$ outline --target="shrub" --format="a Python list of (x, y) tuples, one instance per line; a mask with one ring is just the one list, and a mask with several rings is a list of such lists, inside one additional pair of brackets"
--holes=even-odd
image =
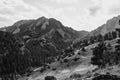
[(75, 58), (72, 60), (77, 61), (79, 60), (79, 58)]
[(47, 69), (43, 68), (41, 68), (40, 72), (42, 73), (43, 72)]
[(45, 80), (57, 80), (56, 77), (52, 76), (47, 76), (46, 75)]
[(79, 74), (73, 74), (69, 77), (72, 78), (80, 78), (83, 77)]
[(64, 62), (67, 63), (68, 61), (68, 59), (64, 59)]
[(52, 68), (53, 71), (57, 70), (55, 69), (57, 68)]

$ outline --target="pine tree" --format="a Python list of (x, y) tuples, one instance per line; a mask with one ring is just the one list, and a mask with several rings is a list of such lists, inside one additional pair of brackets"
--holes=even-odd
[(103, 53), (106, 48), (105, 44), (106, 45), (104, 42), (100, 42), (97, 47), (96, 46), (93, 50), (93, 57), (91, 59), (91, 63), (94, 65), (98, 65), (98, 67), (100, 67), (104, 65), (103, 62)]
[(28, 66), (28, 62), (27, 57), (23, 56), (25, 55), (20, 53), (22, 53), (20, 49), (21, 45), (16, 39), (13, 34), (6, 32), (4, 32), (0, 31), (0, 59), (1, 57), (0, 66), (0, 76), (4, 79), (6, 75), (6, 79), (8, 74), (9, 75), (12, 74), (13, 76), (11, 80), (16, 80), (15, 77), (16, 74), (20, 74), (24, 72), (26, 68), (27, 70)]

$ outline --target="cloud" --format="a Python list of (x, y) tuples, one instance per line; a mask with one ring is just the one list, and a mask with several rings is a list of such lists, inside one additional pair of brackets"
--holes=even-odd
[(80, 0), (50, 0), (57, 3), (64, 3), (67, 4), (76, 3)]
[(107, 15), (111, 15), (115, 13), (115, 15), (117, 11), (118, 13), (120, 10), (119, 6), (120, 4), (120, 0), (92, 0), (93, 4), (94, 3), (92, 7), (95, 8), (99, 8), (99, 13), (97, 14), (101, 13), (99, 14), (103, 13)]
[(11, 20), (10, 18), (2, 15), (0, 15), (0, 22), (7, 22)]
[(84, 18), (80, 21), (82, 21), (84, 25), (89, 26), (88, 28), (92, 30), (100, 26), (105, 23), (105, 22), (111, 18), (120, 14), (120, 9), (119, 4), (120, 6), (120, 0), (91, 0), (92, 4), (88, 6), (90, 7), (86, 8), (86, 15), (83, 15), (82, 18)]
[(97, 6), (93, 6), (95, 7), (90, 7), (89, 12), (90, 10), (90, 15), (95, 16), (99, 10), (100, 8)]
[[(44, 12), (39, 10), (38, 8), (25, 3), (23, 0), (1, 0), (0, 3), (0, 16), (2, 16), (1, 20), (0, 21), (3, 22), (6, 20), (6, 25), (9, 25), (10, 22), (7, 22), (9, 21), (8, 17), (10, 17), (12, 19), (11, 23), (12, 23), (21, 19), (27, 19), (38, 18), (40, 16), (46, 15), (46, 16), (48, 15)], [(4, 26), (2, 25), (0, 24), (0, 26)], [(8, 18), (8, 21), (7, 20)]]
[(24, 19), (35, 19), (40, 17), (43, 16), (50, 18), (52, 17), (57, 19), (61, 21), (64, 25), (69, 26), (75, 29), (80, 30), (84, 29), (85, 30), (92, 30), (105, 23), (106, 21), (114, 16), (118, 15), (120, 12), (120, 7), (119, 9), (120, 1), (120, 0), (0, 0), (0, 26), (9, 25), (10, 25), (19, 20)]
[(0, 13), (0, 25), (1, 27), (6, 26), (12, 25), (10, 24), (13, 23), (14, 20), (8, 16), (4, 15), (1, 15)]
[(0, 8), (0, 14), (7, 15), (15, 15), (15, 12), (11, 9), (4, 7), (2, 8)]

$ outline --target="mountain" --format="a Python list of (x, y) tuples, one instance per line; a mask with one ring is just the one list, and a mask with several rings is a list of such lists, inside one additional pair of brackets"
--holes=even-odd
[(110, 19), (104, 24), (93, 30), (87, 34), (87, 35), (80, 39), (81, 40), (90, 39), (91, 36), (94, 36), (103, 35), (103, 36), (108, 33), (111, 32), (115, 31), (115, 27), (119, 25), (120, 15), (116, 17), (114, 17), (111, 19)]
[(86, 35), (86, 33), (89, 33), (86, 31), (77, 31), (72, 29), (72, 28), (64, 26), (61, 22), (53, 18), (48, 19), (44, 17), (41, 17), (35, 20), (22, 20), (15, 23), (11, 26), (3, 28), (0, 29), (0, 30), (4, 31), (11, 32), (14, 34), (19, 34), (19, 36), (24, 36), (29, 34), (29, 37), (31, 33), (32, 34), (31, 37), (41, 36), (52, 37), (52, 36), (54, 33), (58, 33), (60, 36), (66, 40), (80, 38)]
[(32, 61), (32, 66), (39, 66), (46, 61), (47, 61), (48, 56), (49, 58), (58, 55), (58, 52), (66, 48), (72, 44), (73, 40), (78, 39), (76, 38), (81, 38), (86, 35), (87, 35), (88, 32), (84, 31), (77, 31), (72, 29), (72, 28), (64, 26), (61, 22), (53, 18), (40, 17), (41, 18), (30, 20), (21, 20), (15, 23), (11, 26), (5, 27), (0, 29), (1, 31), (10, 32), (16, 36), (17, 39), (18, 37), (19, 42), (20, 42), (24, 45), (21, 48), (22, 52), (28, 54), (30, 58)]
[[(109, 32), (114, 31), (115, 27), (118, 25), (118, 21), (120, 18), (120, 16), (116, 17), (115, 17), (107, 21), (106, 24), (104, 24), (98, 28), (90, 32), (84, 31), (77, 31), (72, 29), (72, 28), (64, 26), (61, 22), (53, 18), (49, 18), (42, 17), (37, 19), (29, 20), (22, 20), (15, 23), (11, 26), (5, 27), (0, 29), (2, 31), (3, 31), (7, 32), (9, 32), (4, 35), (6, 33), (2, 32), (3, 37), (1, 37), (1, 43), (2, 44), (1, 50), (5, 51), (7, 55), (8, 53), (7, 47), (11, 51), (11, 55), (15, 49), (13, 48), (18, 49), (13, 43), (15, 43), (19, 42), (20, 45), (18, 45), (23, 55), (28, 61), (21, 59), (23, 63), (22, 64), (18, 59), (19, 59), (17, 54), (16, 56), (18, 57), (16, 58), (19, 62), (19, 63), (15, 61), (16, 65), (17, 64), (21, 63), (20, 65), (25, 65), (25, 63), (28, 67), (38, 67), (42, 66), (39, 72), (36, 73), (39, 74), (43, 72), (43, 71), (46, 72), (44, 76), (42, 73), (42, 78), (43, 76), (45, 77), (48, 73), (58, 77), (64, 78), (66, 78), (62, 76), (67, 76), (63, 74), (68, 74), (67, 77), (71, 75), (76, 72), (82, 72), (86, 70), (88, 72), (85, 72), (85, 76), (90, 74), (95, 68), (96, 67), (91, 64), (90, 63), (93, 52), (100, 51), (100, 54), (102, 49), (94, 51), (93, 50), (97, 49), (95, 48), (98, 44), (99, 40), (94, 41), (95, 39), (96, 38), (92, 38), (94, 39), (93, 42), (89, 43), (88, 42), (87, 40), (82, 41), (84, 42), (77, 43), (79, 48), (78, 49), (73, 47), (74, 48), (69, 47), (75, 39), (76, 40), (80, 40), (82, 37), (83, 39), (87, 37), (95, 36), (100, 35), (98, 34), (104, 35)], [(10, 34), (14, 36), (13, 41), (9, 40), (11, 37), (7, 34)], [(10, 62), (12, 62), (13, 56), (12, 58), (10, 54)], [(9, 41), (10, 41), (11, 44), (5, 43)], [(37, 80), (32, 77), (30, 76), (33, 80)], [(113, 55), (110, 57), (112, 60)], [(112, 43), (112, 39), (111, 41), (108, 43)], [(13, 66), (14, 68), (13, 62), (11, 65)], [(109, 60), (105, 58), (106, 61)], [(12, 47), (13, 49), (12, 51), (11, 49)], [(40, 74), (38, 77), (40, 78)], [(2, 49), (3, 47), (5, 50)], [(107, 57), (109, 56), (104, 55)], [(13, 44), (13, 46), (10, 45)], [(102, 46), (98, 47), (101, 48), (101, 47)], [(4, 54), (3, 58), (5, 56)], [(6, 58), (5, 58), (6, 60), (8, 59)], [(7, 46), (9, 45), (10, 47)], [(52, 64), (50, 63), (53, 62)], [(9, 66), (6, 67), (9, 67), (10, 65)]]
[(78, 31), (79, 36), (80, 37), (73, 41), (78, 42), (86, 37), (89, 33), (88, 31), (82, 30), (83, 31)]
[(104, 35), (109, 32), (114, 31), (116, 26), (119, 24), (120, 16), (120, 15), (116, 17), (114, 17), (106, 22), (106, 23), (102, 25), (96, 29), (90, 32), (89, 35), (96, 35), (100, 34)]
[[(88, 32), (86, 31), (77, 31), (72, 29), (72, 28), (64, 26), (61, 22), (53, 18), (48, 19), (44, 17), (39, 17), (41, 18), (30, 20), (22, 20), (15, 23), (11, 26), (3, 28), (1, 28), (2, 31), (11, 32), (16, 35), (23, 39), (24, 40), (28, 39), (27, 41), (29, 40), (28, 38), (32, 39), (35, 38), (35, 39), (40, 38), (38, 39), (42, 38), (46, 38), (47, 40), (50, 39), (48, 40), (54, 42), (52, 43), (59, 45), (57, 44), (62, 45), (58, 43), (60, 42), (63, 43), (74, 41), (72, 40), (74, 40), (78, 38), (81, 38), (88, 34)], [(63, 46), (59, 46), (57, 47), (64, 48), (67, 46), (64, 47), (64, 43)]]

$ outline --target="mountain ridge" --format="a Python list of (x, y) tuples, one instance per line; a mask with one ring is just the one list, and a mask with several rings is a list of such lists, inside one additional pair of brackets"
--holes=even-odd
[[(79, 37), (80, 38), (86, 35), (87, 34), (89, 33), (86, 31), (77, 31), (73, 29), (70, 27), (65, 26), (59, 21), (53, 18), (49, 18), (49, 19), (43, 16), (37, 19), (26, 20), (22, 20), (18, 21), (11, 26), (6, 27), (4, 28), (0, 28), (0, 30), (4, 31), (11, 32), (14, 34), (19, 33), (20, 29), (19, 28), (23, 25), (25, 27), (29, 28), (31, 31), (32, 27), (34, 29), (39, 26), (41, 26), (41, 29), (45, 30), (48, 26), (49, 27), (56, 29), (60, 28), (63, 29), (61, 30), (56, 30), (60, 32), (61, 31), (63, 32), (62, 30), (64, 30), (64, 31), (68, 31), (68, 32), (76, 35), (72, 36), (72, 37), (76, 36), (76, 38)], [(50, 32), (53, 30), (52, 28)], [(22, 29), (25, 30), (25, 29), (26, 28)], [(52, 25), (53, 24), (55, 25)]]
[(114, 31), (117, 24), (118, 24), (118, 20), (120, 19), (120, 15), (117, 16), (112, 18), (106, 21), (106, 23), (100, 26), (94, 30), (93, 30), (89, 33), (92, 35), (96, 35), (100, 34), (105, 35), (106, 33)]
[[(10, 26), (3, 28), (0, 29), (1, 31), (10, 32), (16, 36), (16, 38), (19, 38), (21, 42), (22, 44), (23, 42), (23, 47), (22, 45), (21, 49), (23, 53), (27, 53), (30, 54), (31, 57), (32, 55), (34, 60), (34, 56), (38, 57), (38, 60), (40, 55), (41, 57), (40, 56), (41, 65), (43, 61), (44, 63), (44, 58), (42, 57), (46, 56), (49, 57), (53, 56), (51, 57), (58, 55), (58, 52), (62, 50), (63, 49), (65, 49), (72, 44), (73, 41), (78, 38), (81, 38), (87, 34), (83, 34), (86, 33), (85, 31), (79, 32), (69, 27), (64, 26), (61, 22), (53, 18), (49, 18), (49, 19), (45, 17), (41, 17), (37, 19), (27, 20), (22, 20), (18, 21), (11, 26)], [(39, 62), (33, 62), (37, 64)]]

